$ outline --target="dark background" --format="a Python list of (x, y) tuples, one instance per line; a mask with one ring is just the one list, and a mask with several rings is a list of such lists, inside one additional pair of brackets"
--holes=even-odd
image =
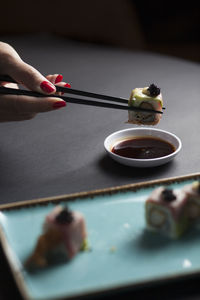
[(50, 0), (36, 1), (12, 1), (1, 1), (0, 35), (2, 38), (11, 34), (28, 34), (42, 32), (46, 32), (81, 41), (111, 45), (124, 48), (145, 50), (167, 54), (200, 62), (200, 6), (198, 1), (162, 1), (106, 0), (97, 1), (89, 0), (75, 0), (71, 1), (67, 0), (54, 1)]

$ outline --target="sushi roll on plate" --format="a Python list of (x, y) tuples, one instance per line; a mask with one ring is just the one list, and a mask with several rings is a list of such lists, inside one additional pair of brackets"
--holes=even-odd
[(80, 250), (83, 250), (87, 243), (86, 238), (87, 238), (87, 234), (85, 221), (83, 216), (80, 212), (74, 211), (70, 211), (67, 207), (57, 206), (46, 216), (43, 227), (43, 232), (38, 238), (35, 248), (25, 264), (28, 268), (35, 267), (45, 267), (50, 263), (56, 261), (69, 260), (73, 258)]
[(200, 219), (200, 181), (195, 181), (191, 184), (187, 184), (183, 189), (186, 194), (187, 194), (188, 198), (187, 211), (190, 221), (199, 221)]
[(182, 191), (178, 190), (174, 190), (163, 187), (157, 187), (148, 198), (145, 204), (145, 213), (147, 229), (161, 233), (172, 238), (178, 238), (184, 233), (188, 226), (188, 219), (185, 207), (188, 199), (187, 195)]
[[(148, 87), (142, 88), (137, 88), (133, 89), (129, 99), (128, 104), (130, 107), (134, 107), (133, 106), (151, 110), (162, 111), (163, 104), (162, 95), (159, 88), (156, 85), (152, 84)], [(129, 109), (128, 116), (128, 123), (143, 125), (154, 125), (158, 124), (161, 118), (161, 114), (160, 113), (156, 113), (139, 111), (130, 111)]]

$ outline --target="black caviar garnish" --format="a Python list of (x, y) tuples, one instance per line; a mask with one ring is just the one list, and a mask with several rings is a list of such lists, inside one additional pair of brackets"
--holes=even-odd
[(159, 95), (160, 93), (160, 88), (158, 88), (155, 84), (151, 84), (148, 88), (149, 89), (147, 89), (151, 97), (155, 97)]
[(60, 224), (70, 224), (73, 220), (73, 216), (71, 211), (66, 207), (67, 208), (65, 208), (58, 214), (56, 218), (56, 222)]
[(173, 192), (173, 190), (169, 189), (164, 189), (162, 192), (162, 197), (164, 201), (170, 202), (175, 200), (176, 198), (176, 197)]

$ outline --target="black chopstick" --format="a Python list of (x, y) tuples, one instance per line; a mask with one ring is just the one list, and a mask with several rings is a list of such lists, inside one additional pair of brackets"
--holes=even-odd
[[(128, 99), (117, 97), (100, 94), (95, 93), (91, 92), (84, 91), (72, 89), (72, 88), (63, 87), (55, 85), (56, 87), (56, 91), (59, 92), (63, 92), (65, 93), (77, 95), (87, 97), (96, 98), (102, 100), (113, 101), (121, 103), (128, 104)], [(17, 83), (14, 79), (7, 75), (0, 75), (0, 81), (10, 82), (13, 83)]]
[[(123, 103), (128, 105), (128, 99), (123, 98), (119, 97), (110, 96), (91, 92), (84, 91), (72, 89), (72, 88), (63, 87), (55, 85), (56, 87), (56, 91), (58, 92), (62, 92), (70, 94), (78, 95), (80, 96), (96, 98), (101, 100), (112, 101), (120, 103)], [(0, 81), (10, 82), (13, 83), (17, 83), (14, 79), (7, 75), (0, 75)], [(165, 108), (166, 107), (162, 107), (163, 111)], [(142, 109), (136, 109), (139, 110), (144, 110)], [(153, 110), (152, 110), (153, 112), (155, 111)]]
[[(128, 99), (116, 97), (100, 94), (89, 92), (78, 90), (73, 89), (65, 87), (57, 86), (56, 84), (56, 90), (57, 92), (61, 92), (78, 95), (80, 96), (96, 98), (101, 100), (112, 101), (126, 104), (127, 106), (125, 106), (114, 104), (108, 103), (108, 105), (104, 102), (103, 101), (101, 106), (98, 102), (93, 100), (93, 101), (76, 98), (72, 97), (70, 98), (62, 96), (63, 97), (59, 96), (60, 97), (67, 102), (72, 103), (84, 104), (102, 107), (109, 107), (126, 110), (141, 111), (147, 112), (158, 113), (162, 114), (164, 112), (148, 109), (146, 109), (138, 107), (132, 107), (128, 106), (128, 101)], [(45, 97), (47, 96), (36, 92), (35, 92), (23, 90), (16, 90), (17, 95), (25, 95), (39, 97)], [(0, 75), (0, 81), (10, 82), (13, 83), (17, 83), (15, 80), (8, 75)], [(11, 91), (5, 90), (4, 91), (4, 95), (6, 91), (6, 94), (15, 94)], [(3, 94), (3, 90), (1, 90), (1, 94)], [(163, 110), (166, 107), (162, 107)], [(58, 96), (54, 96), (52, 97), (56, 97)]]
[[(49, 95), (49, 97), (53, 97), (58, 98), (58, 97), (69, 103), (82, 104), (86, 105), (102, 107), (109, 108), (124, 110), (136, 111), (140, 111), (147, 112), (163, 114), (163, 112), (154, 110), (139, 108), (141, 107), (133, 107), (111, 103), (105, 102), (100, 102), (92, 100), (76, 98), (72, 97), (59, 96), (52, 94), (54, 95)], [(24, 95), (36, 97), (48, 97), (48, 95), (42, 94), (40, 93), (27, 90), (17, 89), (4, 87), (0, 87), (0, 94), (22, 95)]]

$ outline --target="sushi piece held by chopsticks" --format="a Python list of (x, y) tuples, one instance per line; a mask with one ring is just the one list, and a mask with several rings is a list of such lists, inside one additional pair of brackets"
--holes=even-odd
[[(160, 111), (162, 111), (163, 105), (162, 95), (160, 89), (154, 84), (152, 84), (148, 87), (140, 88), (136, 88), (132, 90), (128, 103), (129, 107), (137, 107), (145, 109)], [(143, 125), (155, 125), (159, 123), (162, 114), (142, 111), (129, 111), (128, 114), (128, 123)]]

